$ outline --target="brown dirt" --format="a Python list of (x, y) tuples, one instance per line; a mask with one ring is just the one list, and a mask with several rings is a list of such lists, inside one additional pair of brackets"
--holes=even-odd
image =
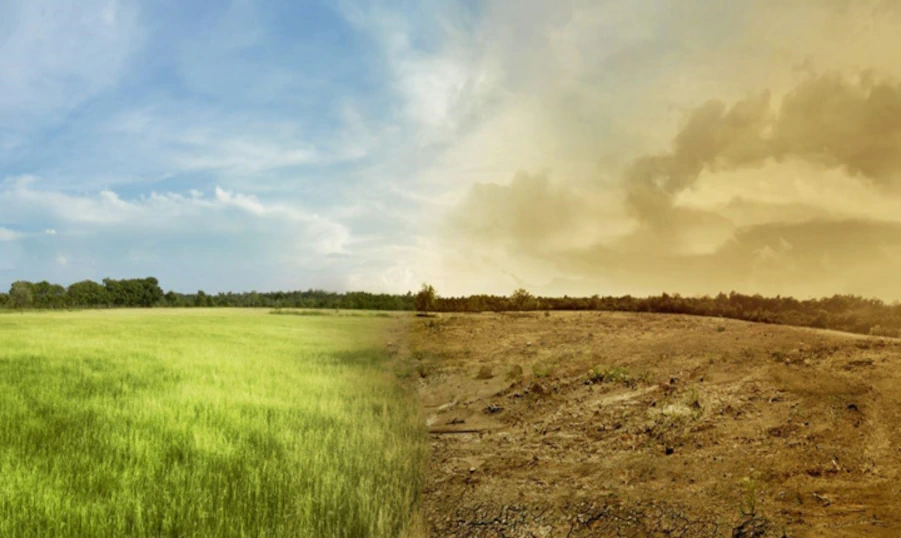
[(616, 313), (511, 314), (448, 315), (411, 321), (390, 346), (397, 352), (398, 369), (417, 382), (433, 447), (424, 504), (425, 524), (433, 537), (731, 536), (736, 537), (793, 536), (901, 536), (901, 342), (712, 318)]

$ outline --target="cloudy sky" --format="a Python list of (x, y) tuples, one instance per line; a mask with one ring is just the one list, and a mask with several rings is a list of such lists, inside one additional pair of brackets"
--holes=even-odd
[(900, 7), (888, 0), (754, 0), (730, 2), (647, 0), (450, 0), (442, 2), (233, 0), (229, 2), (8, 0), (0, 4), (0, 289), (17, 279), (59, 281), (156, 275), (167, 289), (207, 291), (320, 287), (337, 290), (407, 291), (428, 280), (442, 293), (509, 292), (520, 285), (539, 293), (712, 293), (732, 290), (802, 296), (850, 292), (901, 300), (901, 149)]

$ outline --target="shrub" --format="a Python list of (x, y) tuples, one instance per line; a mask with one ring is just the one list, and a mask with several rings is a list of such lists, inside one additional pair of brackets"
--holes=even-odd
[(632, 384), (634, 379), (626, 368), (618, 366), (611, 368), (597, 367), (590, 370), (588, 376), (589, 383), (615, 383)]
[(554, 368), (552, 364), (545, 362), (535, 362), (532, 367), (533, 374), (538, 378), (544, 378), (550, 376), (553, 372)]

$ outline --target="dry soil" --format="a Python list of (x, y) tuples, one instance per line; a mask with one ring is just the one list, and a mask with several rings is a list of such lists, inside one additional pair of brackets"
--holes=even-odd
[(432, 452), (424, 505), (424, 520), (430, 536), (485, 537), (685, 536), (794, 537), (901, 536), (901, 342), (798, 328), (675, 315), (603, 313), (446, 315), (415, 319), (389, 341), (398, 373), (418, 386), (431, 439)]

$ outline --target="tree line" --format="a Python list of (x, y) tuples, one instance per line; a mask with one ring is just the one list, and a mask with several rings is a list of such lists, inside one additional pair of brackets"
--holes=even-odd
[(638, 297), (631, 296), (551, 297), (534, 296), (524, 289), (519, 289), (509, 296), (481, 295), (440, 298), (424, 286), (417, 296), (420, 302), (430, 303), (430, 310), (438, 312), (586, 311), (642, 312), (682, 314), (727, 318), (756, 322), (829, 329), (880, 336), (901, 337), (901, 304), (852, 295), (835, 295), (831, 297), (801, 300), (791, 297), (765, 297), (758, 294), (748, 295), (735, 292), (713, 296), (689, 297), (664, 293), (658, 296)]
[(521, 288), (506, 296), (481, 294), (455, 297), (439, 297), (432, 286), (425, 284), (417, 294), (379, 294), (364, 292), (337, 293), (322, 290), (226, 293), (208, 294), (201, 290), (193, 293), (164, 292), (154, 277), (140, 279), (113, 280), (108, 278), (99, 283), (87, 280), (65, 287), (44, 281), (35, 283), (23, 281), (13, 283), (8, 293), (0, 293), (0, 308), (23, 309), (138, 308), (163, 307), (216, 307), (350, 309), (435, 312), (590, 311), (651, 312), (711, 316), (758, 322), (824, 328), (864, 334), (901, 337), (901, 304), (851, 295), (837, 295), (826, 298), (800, 300), (792, 297), (765, 297), (734, 292), (714, 296), (688, 297), (664, 293), (658, 296), (638, 297), (631, 296), (551, 297), (535, 296)]
[(116, 280), (107, 278), (100, 283), (88, 280), (75, 283), (67, 287), (43, 281), (39, 282), (17, 281), (12, 284), (8, 293), (0, 293), (0, 308), (27, 309), (139, 308), (162, 307), (238, 307), (394, 310), (414, 310), (413, 294), (376, 294), (364, 292), (335, 293), (321, 290), (229, 293), (209, 294), (201, 290), (193, 293), (164, 292), (156, 278)]

